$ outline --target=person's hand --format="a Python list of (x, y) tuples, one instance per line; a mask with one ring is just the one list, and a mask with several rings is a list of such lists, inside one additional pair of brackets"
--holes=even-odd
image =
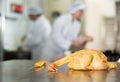
[(72, 46), (76, 47), (80, 47), (80, 42), (77, 40), (75, 40), (72, 42)]
[(81, 46), (84, 46), (89, 42), (93, 41), (93, 38), (90, 36), (83, 34), (81, 34), (78, 38), (78, 40)]
[(81, 46), (85, 46), (86, 45), (88, 41), (85, 41), (81, 43)]
[(92, 42), (93, 41), (93, 37), (89, 36), (86, 35), (87, 40), (88, 42)]
[(25, 39), (25, 35), (21, 40), (21, 43), (24, 43)]
[(93, 41), (93, 38), (90, 36), (85, 34), (81, 34), (78, 38), (79, 41), (81, 42), (88, 41), (86, 42)]

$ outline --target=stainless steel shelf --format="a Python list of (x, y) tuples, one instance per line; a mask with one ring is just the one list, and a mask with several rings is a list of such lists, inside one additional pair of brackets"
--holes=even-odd
[(37, 71), (39, 70), (41, 69), (37, 69), (37, 70), (36, 72), (35, 69), (31, 69), (31, 67), (32, 67), (34, 63), (33, 61), (21, 60), (15, 60), (13, 61), (7, 61), (2, 63), (3, 67), (3, 73), (2, 82), (120, 82), (120, 65), (118, 62), (117, 66), (118, 64), (117, 70), (101, 71), (77, 71), (69, 70), (66, 65), (63, 66), (59, 68), (59, 71), (55, 73), (49, 73), (47, 72), (47, 68), (45, 68), (40, 71)]

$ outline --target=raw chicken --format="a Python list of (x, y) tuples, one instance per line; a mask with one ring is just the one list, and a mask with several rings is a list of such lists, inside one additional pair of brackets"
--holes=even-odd
[(58, 67), (64, 64), (67, 64), (70, 69), (77, 70), (100, 70), (115, 69), (117, 67), (116, 64), (107, 61), (107, 57), (101, 52), (96, 50), (81, 50), (77, 52), (76, 52), (69, 56), (67, 56), (59, 60), (52, 63), (48, 66), (48, 70), (49, 72), (53, 72), (57, 70), (57, 66)]

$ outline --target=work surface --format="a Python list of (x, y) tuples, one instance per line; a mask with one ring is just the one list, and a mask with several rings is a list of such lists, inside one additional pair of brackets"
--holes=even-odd
[(32, 61), (22, 60), (16, 60), (12, 61), (7, 61), (2, 63), (3, 65), (3, 73), (2, 82), (120, 82), (120, 64), (116, 64), (118, 65), (117, 70), (101, 71), (76, 71), (70, 70), (66, 67), (68, 66), (63, 66), (59, 68), (58, 72), (54, 73), (48, 73), (46, 68), (40, 69), (33, 69), (32, 67), (34, 63)]

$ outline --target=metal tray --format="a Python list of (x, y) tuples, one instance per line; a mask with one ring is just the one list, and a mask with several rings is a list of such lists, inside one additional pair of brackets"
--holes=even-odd
[(49, 73), (47, 72), (47, 68), (35, 69), (31, 68), (34, 64), (34, 62), (33, 61), (21, 60), (13, 60), (15, 61), (11, 61), (3, 62), (2, 64), (3, 69), (2, 73), (3, 77), (2, 78), (2, 82), (120, 82), (120, 63), (117, 63), (117, 65), (118, 65), (116, 70), (100, 71), (77, 71), (69, 70), (67, 66), (65, 65), (61, 66), (58, 71), (59, 72), (53, 73), (55, 72)]

